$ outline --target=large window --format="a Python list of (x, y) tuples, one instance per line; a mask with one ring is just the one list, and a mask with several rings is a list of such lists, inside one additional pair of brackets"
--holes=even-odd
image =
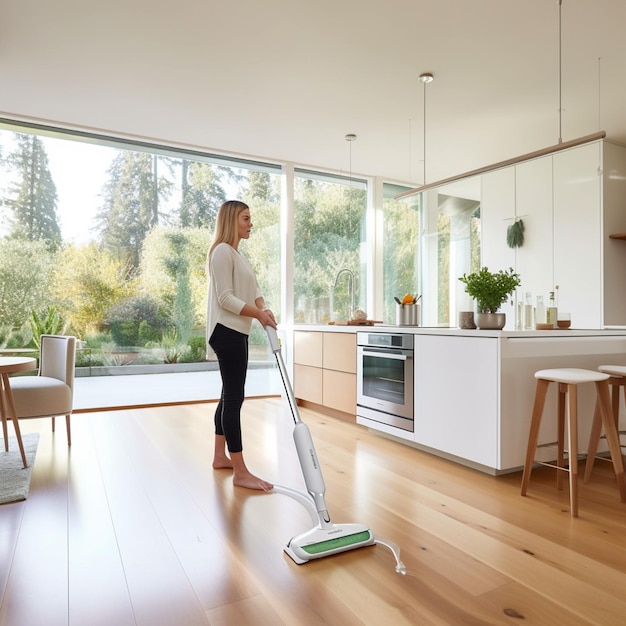
[(456, 326), (458, 311), (472, 309), (463, 284), (457, 279), (465, 273), (479, 269), (480, 257), (480, 179), (470, 179), (422, 192), (423, 228), (421, 239), (421, 249), (424, 271), (424, 292), (428, 295), (422, 305), (422, 313), (425, 324), (433, 326)]
[(294, 245), (294, 323), (320, 323), (350, 319), (355, 309), (365, 309), (367, 298), (367, 271), (364, 251), (365, 245), (366, 185), (365, 181), (339, 177), (296, 169), (294, 184), (294, 222), (295, 226)]
[[(225, 157), (32, 127), (21, 127), (0, 123), (0, 349), (33, 346), (31, 334), (37, 328), (74, 333), (110, 365), (132, 357), (119, 355), (135, 351), (134, 362), (203, 360), (206, 313), (205, 260), (219, 207), (225, 199), (237, 198), (249, 203), (255, 230), (241, 248), (255, 268), (262, 290), (275, 313), (280, 316), (280, 166)], [(255, 359), (255, 344), (263, 347), (259, 354), (267, 354), (264, 334), (258, 328), (251, 337), (251, 358)]]
[(396, 201), (395, 196), (409, 189), (387, 183), (383, 187), (384, 202), (383, 207), (383, 276), (384, 322), (395, 324), (395, 297), (401, 298), (407, 293), (421, 297), (421, 325), (445, 327), (457, 325), (457, 311), (472, 309), (458, 276), (480, 268), (480, 180), (474, 179), (433, 189)]
[(423, 294), (420, 247), (421, 217), (421, 195), (416, 195), (396, 201), (395, 196), (408, 190), (408, 188), (385, 183), (383, 188), (383, 321), (389, 324), (396, 324), (396, 298), (401, 300), (405, 294), (409, 293), (416, 297)]

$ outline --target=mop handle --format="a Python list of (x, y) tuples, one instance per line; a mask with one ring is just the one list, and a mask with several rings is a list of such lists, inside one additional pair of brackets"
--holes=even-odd
[(328, 528), (332, 525), (324, 498), (325, 484), (311, 435), (307, 425), (301, 420), (294, 394), (287, 374), (285, 365), (282, 358), (280, 342), (278, 338), (276, 330), (269, 325), (265, 327), (271, 348), (275, 355), (279, 368), (295, 425), (293, 436), (304, 479), (308, 492), (313, 499), (319, 518), (321, 528)]
[(302, 423), (298, 409), (294, 393), (286, 371), (286, 367), (282, 357), (280, 341), (278, 337), (276, 329), (268, 325), (264, 328), (268, 336), (270, 347), (275, 356), (291, 410), (293, 418), (295, 424)]

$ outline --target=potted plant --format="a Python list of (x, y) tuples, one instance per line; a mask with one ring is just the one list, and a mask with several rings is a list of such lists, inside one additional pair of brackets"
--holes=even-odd
[(479, 271), (461, 276), (459, 280), (465, 284), (465, 291), (475, 300), (477, 316), (476, 324), (479, 328), (502, 329), (506, 323), (505, 313), (497, 313), (500, 307), (521, 283), (520, 276), (511, 268), (493, 273), (486, 267), (482, 267)]

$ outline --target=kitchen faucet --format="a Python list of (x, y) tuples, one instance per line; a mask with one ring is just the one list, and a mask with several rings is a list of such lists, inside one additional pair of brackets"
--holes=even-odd
[(340, 277), (343, 273), (348, 273), (348, 289), (350, 298), (350, 302), (349, 319), (351, 320), (353, 316), (355, 308), (354, 280), (354, 273), (350, 269), (344, 268), (337, 273), (334, 285), (335, 289), (337, 285)]

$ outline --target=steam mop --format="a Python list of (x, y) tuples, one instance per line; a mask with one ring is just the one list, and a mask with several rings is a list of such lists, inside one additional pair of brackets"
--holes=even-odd
[(373, 545), (376, 541), (372, 532), (367, 526), (354, 523), (332, 524), (325, 500), (325, 484), (309, 429), (300, 417), (292, 388), (288, 378), (285, 365), (282, 357), (280, 343), (275, 329), (267, 325), (266, 329), (271, 349), (275, 355), (295, 425), (293, 433), (294, 440), (308, 495), (285, 488), (275, 487), (276, 491), (283, 491), (299, 499), (309, 510), (315, 527), (306, 532), (293, 537), (283, 549), (298, 565), (316, 559), (358, 548)]

